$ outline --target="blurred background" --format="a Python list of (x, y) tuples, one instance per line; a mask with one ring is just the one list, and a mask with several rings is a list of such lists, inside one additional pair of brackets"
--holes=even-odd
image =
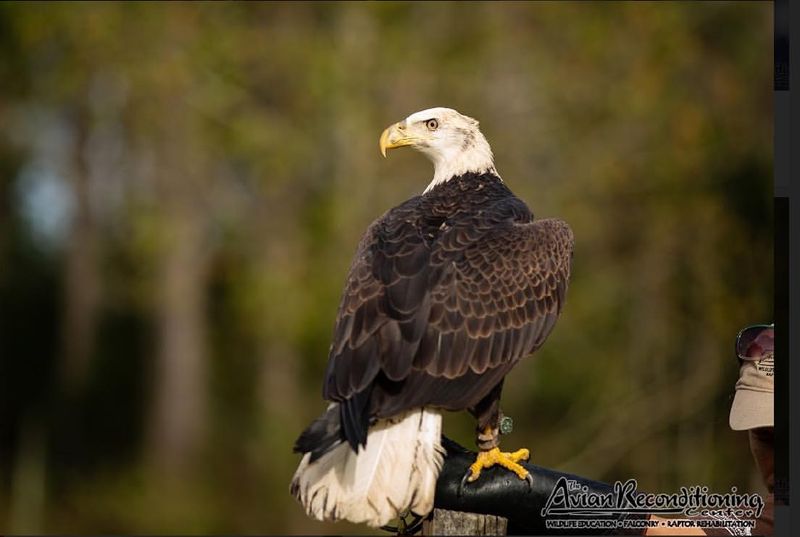
[[(341, 287), (360, 235), (374, 218), (425, 188), (433, 168), (419, 153), (399, 150), (383, 161), (376, 145), (382, 128), (426, 107), (447, 105), (480, 120), (506, 183), (541, 217), (557, 216), (569, 222), (576, 236), (574, 271), (563, 315), (541, 353), (520, 363), (505, 385), (504, 410), (516, 420), (507, 448), (530, 447), (534, 463), (600, 480), (638, 478), (641, 489), (667, 493), (694, 484), (763, 492), (744, 434), (730, 431), (726, 422), (738, 369), (732, 343), (740, 327), (772, 318), (772, 3), (392, 3), (2, 3), (0, 14), (0, 531), (14, 533), (365, 533), (359, 526), (317, 523), (306, 518), (287, 490), (299, 457), (290, 451), (297, 434), (323, 410), (321, 383)], [(446, 417), (446, 434), (472, 448), (474, 420), (465, 413)]]

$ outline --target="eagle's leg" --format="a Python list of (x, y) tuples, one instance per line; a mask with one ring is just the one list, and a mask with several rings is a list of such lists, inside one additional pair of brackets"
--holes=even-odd
[(529, 450), (524, 448), (513, 452), (501, 452), (498, 446), (499, 442), (499, 429), (488, 426), (478, 435), (478, 442), (480, 449), (475, 462), (470, 466), (465, 479), (468, 482), (472, 482), (478, 479), (483, 469), (499, 465), (515, 473), (519, 478), (530, 482), (531, 479), (530, 474), (518, 461), (528, 460), (530, 456)]
[(515, 473), (521, 479), (525, 479), (530, 485), (532, 480), (530, 473), (518, 461), (528, 460), (530, 456), (529, 450), (524, 448), (513, 452), (501, 452), (499, 448), (500, 424), (503, 417), (499, 407), (499, 402), (502, 385), (502, 381), (470, 412), (477, 418), (476, 441), (479, 451), (475, 461), (469, 468), (462, 481), (462, 485), (466, 482), (473, 482), (478, 479), (483, 469), (498, 465), (503, 467)]

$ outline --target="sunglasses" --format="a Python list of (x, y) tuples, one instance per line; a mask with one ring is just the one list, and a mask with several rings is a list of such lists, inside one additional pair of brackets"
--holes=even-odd
[(769, 357), (774, 356), (774, 323), (767, 325), (762, 324), (749, 326), (741, 330), (736, 337), (735, 350), (737, 356), (740, 361), (758, 361)]

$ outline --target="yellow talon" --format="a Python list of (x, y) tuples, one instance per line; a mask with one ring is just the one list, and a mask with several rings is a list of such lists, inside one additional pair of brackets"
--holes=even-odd
[(529, 459), (529, 450), (523, 448), (512, 453), (502, 452), (496, 447), (488, 451), (480, 451), (475, 461), (469, 468), (470, 474), (466, 481), (472, 482), (478, 479), (482, 470), (495, 465), (499, 465), (514, 472), (520, 479), (529, 480), (529, 472), (517, 462)]

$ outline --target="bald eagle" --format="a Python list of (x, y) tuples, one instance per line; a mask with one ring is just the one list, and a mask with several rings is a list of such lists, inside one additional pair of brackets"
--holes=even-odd
[(424, 516), (432, 510), (436, 480), (444, 458), (441, 443), (441, 410), (468, 410), (476, 419), (477, 458), (464, 479), (475, 481), (483, 468), (499, 464), (523, 479), (531, 478), (519, 461), (529, 458), (526, 448), (509, 454), (499, 451), (500, 398), (504, 379), (520, 359), (539, 349), (553, 328), (565, 300), (573, 248), (573, 235), (567, 223), (554, 219), (535, 220), (527, 205), (513, 194), (495, 170), (492, 151), (475, 120), (446, 107), (420, 111), (387, 128), (380, 137), (380, 152), (409, 145), (432, 159), (435, 175), (425, 191), (385, 213), (371, 224), (360, 241), (347, 278), (337, 315), (323, 386), (323, 398), (330, 402), (326, 412), (301, 433), (293, 449), (304, 454), (290, 488), (309, 516), (321, 520), (346, 520), (378, 527), (407, 511)]

